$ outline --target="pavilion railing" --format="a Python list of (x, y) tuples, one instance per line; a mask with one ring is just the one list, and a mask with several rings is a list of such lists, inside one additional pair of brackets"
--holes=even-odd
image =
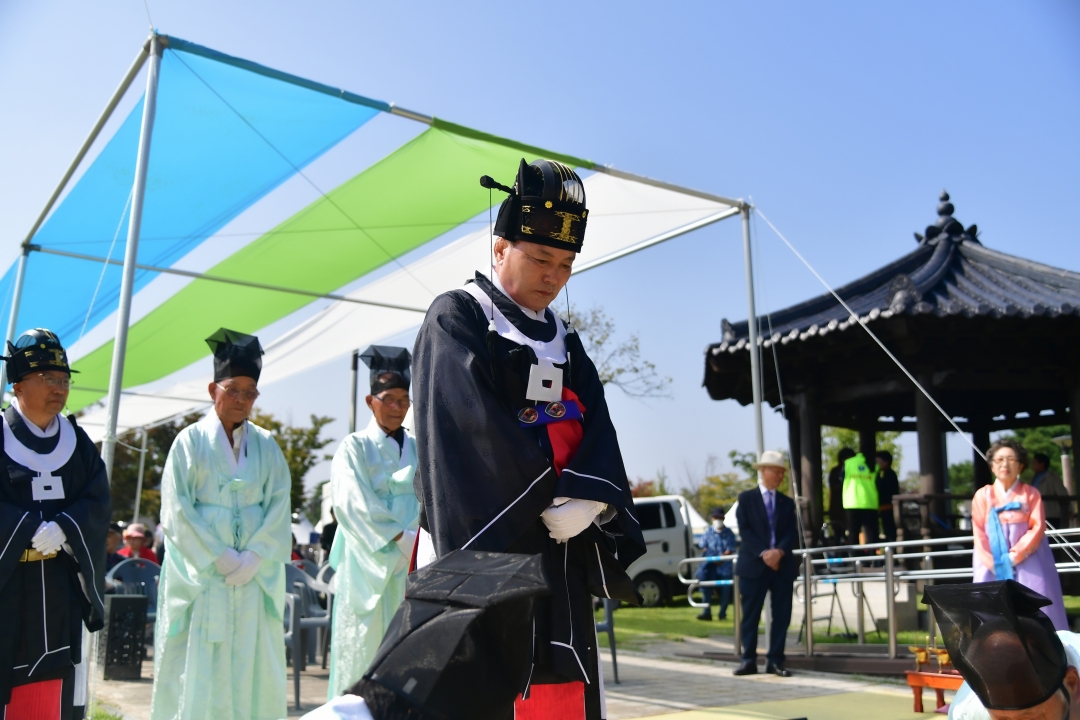
[[(913, 583), (919, 591), (922, 585), (940, 580), (960, 581), (972, 578), (973, 536), (958, 536), (861, 545), (847, 545), (794, 550), (801, 564), (801, 572), (794, 582), (801, 591), (804, 621), (804, 647), (807, 658), (814, 655), (813, 617), (812, 606), (814, 598), (827, 596), (817, 594), (818, 584), (852, 583), (861, 604), (864, 584), (879, 583), (884, 584), (886, 603), (886, 624), (888, 632), (888, 658), (897, 658), (897, 622), (896, 599), (902, 583)], [(711, 581), (701, 581), (688, 576), (694, 565), (706, 562), (735, 562), (735, 556), (687, 558), (680, 563), (678, 578), (687, 587), (688, 601), (693, 607), (706, 607), (690, 596), (696, 588), (733, 586), (733, 603), (735, 611), (735, 646), (737, 655), (741, 646), (741, 605), (737, 578)], [(1080, 527), (1045, 531), (1051, 548), (1067, 558), (1055, 564), (1059, 574), (1080, 573)], [(927, 607), (927, 634), (935, 635), (932, 609)], [(860, 605), (860, 642), (863, 634), (861, 626), (862, 606)], [(935, 567), (935, 560), (940, 564), (953, 567)]]

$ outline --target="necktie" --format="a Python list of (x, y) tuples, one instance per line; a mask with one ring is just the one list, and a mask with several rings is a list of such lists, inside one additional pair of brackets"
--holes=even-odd
[(774, 548), (776, 544), (775, 535), (774, 504), (773, 495), (772, 490), (765, 493), (767, 515), (770, 529), (770, 548)]

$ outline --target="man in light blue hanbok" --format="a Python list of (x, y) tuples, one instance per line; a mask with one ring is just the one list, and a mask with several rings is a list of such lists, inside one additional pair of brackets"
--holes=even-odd
[(330, 679), (327, 699), (332, 699), (360, 680), (372, 661), (387, 628), (404, 597), (406, 577), (416, 535), (420, 507), (412, 488), (416, 462), (415, 442), (402, 425), (409, 407), (410, 354), (403, 348), (373, 346), (360, 355), (371, 371), (371, 393), (365, 399), (374, 416), (367, 429), (347, 436), (333, 457), (330, 483), (333, 506), (338, 524), (329, 562), (336, 569)]
[(286, 460), (271, 434), (247, 421), (256, 398), (262, 351), (256, 337), (221, 329), (207, 340), (214, 352), (215, 376), (209, 387), (215, 410), (179, 433), (166, 460), (161, 489), (166, 552), (158, 593), (152, 720), (202, 720), (209, 717), (236, 720), (275, 720), (286, 717), (286, 672), (283, 619), (285, 592), (284, 564), (291, 558), (290, 475)]

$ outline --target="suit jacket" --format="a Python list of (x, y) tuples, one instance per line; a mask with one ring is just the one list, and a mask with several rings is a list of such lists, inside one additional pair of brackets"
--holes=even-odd
[[(737, 558), (736, 573), (739, 577), (758, 578), (769, 568), (761, 558), (761, 553), (770, 548), (770, 532), (767, 511), (759, 486), (738, 495), (737, 521), (741, 536), (741, 544)], [(797, 537), (797, 526), (794, 500), (776, 490), (774, 515), (776, 547), (784, 552), (779, 569), (780, 577), (794, 579), (798, 574), (798, 564), (792, 552), (795, 546)]]

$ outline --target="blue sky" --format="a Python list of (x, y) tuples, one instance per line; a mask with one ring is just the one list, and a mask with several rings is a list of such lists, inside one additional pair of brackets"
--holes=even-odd
[[(1080, 4), (1070, 1), (905, 3), (610, 3), (224, 2), (147, 0), (159, 31), (422, 112), (702, 190), (753, 199), (834, 285), (849, 281), (913, 249), (912, 233), (933, 221), (938, 192), (947, 187), (962, 223), (977, 223), (987, 247), (1080, 271), (1075, 214), (1080, 147)], [(575, 304), (602, 305), (623, 333), (638, 332), (645, 355), (674, 380), (672, 400), (636, 401), (613, 392), (610, 400), (631, 476), (649, 477), (662, 467), (677, 484), (702, 471), (707, 455), (754, 447), (750, 411), (732, 402), (711, 402), (701, 387), (704, 345), (720, 338), (720, 318), (746, 318), (740, 226), (728, 221), (581, 276), (569, 288)], [(140, 0), (90, 4), (59, 0), (47, 3), (0, 3), (0, 98), (0, 265), (7, 263), (148, 33), (146, 10)], [(341, 359), (300, 380), (266, 388), (262, 406), (297, 423), (313, 412), (342, 419), (330, 429), (343, 436), (349, 363)], [(759, 309), (779, 309), (822, 290), (761, 222), (757, 225)], [(781, 420), (766, 419), (766, 444), (778, 448), (787, 442)], [(948, 443), (952, 461), (971, 457), (957, 437)], [(914, 444), (909, 441), (903, 472), (915, 468)], [(326, 466), (315, 469), (310, 479), (325, 479)]]

